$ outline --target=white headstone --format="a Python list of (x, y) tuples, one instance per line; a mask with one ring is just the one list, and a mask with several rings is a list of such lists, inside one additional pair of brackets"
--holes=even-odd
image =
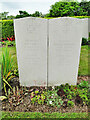
[(19, 77), (21, 85), (30, 86), (36, 86), (47, 85), (47, 21), (46, 19), (36, 18), (28, 17), (30, 18), (26, 18), (18, 19), (14, 20), (14, 25), (16, 41), (17, 55), (18, 65), (19, 73)]
[(74, 18), (64, 17), (65, 18), (50, 19), (49, 22), (49, 62), (48, 79), (48, 85), (58, 85), (67, 83), (75, 85), (77, 82), (78, 69), (79, 65), (80, 52), (82, 36), (82, 20)]
[(84, 18), (83, 20), (82, 18), (83, 27), (82, 31), (83, 29), (83, 35), (82, 36), (83, 38), (87, 38), (88, 40), (89, 35), (89, 31), (88, 26), (88, 24), (89, 26), (88, 21), (89, 23), (88, 18)]
[(77, 79), (79, 62), (80, 55), (81, 43), (83, 32), (83, 27), (82, 23), (83, 23), (81, 19), (66, 17), (48, 20), (40, 18), (34, 18), (30, 17), (32, 18), (26, 18), (18, 19), (14, 20), (14, 24), (16, 41), (17, 55), (19, 72), (19, 76), (21, 85), (30, 86), (46, 86), (48, 82), (48, 86), (53, 86), (62, 84), (67, 83), (75, 85), (77, 83)]

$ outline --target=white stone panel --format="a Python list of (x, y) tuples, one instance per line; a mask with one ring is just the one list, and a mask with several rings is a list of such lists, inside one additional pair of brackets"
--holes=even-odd
[(82, 31), (83, 29), (83, 33), (82, 37), (87, 38), (89, 37), (89, 29), (88, 28), (89, 24), (87, 23), (89, 23), (88, 18), (84, 18), (86, 19), (82, 19), (83, 27)]
[(14, 20), (15, 37), (16, 39), (17, 57), (18, 61), (19, 77), (21, 85), (30, 86), (42, 86), (40, 85), (46, 86), (47, 84), (47, 20), (45, 19), (29, 17), (27, 18), (23, 18)]
[(79, 64), (80, 52), (81, 47), (82, 33), (83, 26), (82, 25), (82, 20), (76, 18), (64, 17), (62, 18), (50, 19), (49, 22), (49, 57), (48, 78), (48, 85), (51, 86), (63, 84), (67, 83), (75, 85), (77, 82), (78, 68)]

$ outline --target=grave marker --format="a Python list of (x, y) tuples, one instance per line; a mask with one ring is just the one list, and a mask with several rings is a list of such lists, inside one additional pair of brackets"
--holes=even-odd
[(49, 86), (53, 86), (67, 83), (75, 85), (77, 83), (77, 79), (79, 62), (81, 45), (81, 42), (83, 34), (83, 20), (75, 18), (65, 17), (47, 20), (47, 19), (28, 17), (30, 18), (23, 18), (14, 20), (14, 25), (16, 41), (17, 55), (18, 62), (19, 76), (21, 85), (32, 86), (45, 86), (48, 84)]
[(19, 19), (14, 21), (15, 31), (16, 40), (17, 56), (18, 61), (19, 75), (21, 85), (31, 86), (35, 86), (35, 85), (39, 86), (42, 85), (46, 85), (47, 83), (47, 21), (46, 19), (34, 18), (22, 18), (24, 19)]

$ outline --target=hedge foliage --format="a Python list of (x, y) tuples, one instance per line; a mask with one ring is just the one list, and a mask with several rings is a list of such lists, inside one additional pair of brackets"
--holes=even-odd
[(81, 19), (86, 18), (90, 18), (90, 16), (72, 16), (75, 18), (80, 18)]
[[(71, 17), (82, 19), (86, 18), (90, 18), (90, 16), (73, 16)], [(59, 17), (43, 17), (46, 19), (50, 19), (57, 18), (61, 18)], [(67, 17), (69, 17), (68, 15)]]
[[(7, 37), (11, 37), (14, 36), (14, 29), (13, 20), (0, 20), (0, 29), (1, 30), (2, 29), (2, 33), (1, 35), (1, 31), (0, 32), (0, 41), (1, 39), (2, 38), (7, 39)], [(90, 16), (73, 16), (73, 17), (82, 19), (83, 18), (90, 18)], [(52, 17), (48, 17), (45, 19), (52, 19)]]
[(0, 20), (0, 30), (2, 26), (2, 36), (0, 33), (0, 40), (2, 38), (7, 39), (7, 37), (15, 36), (14, 35), (14, 29), (13, 20)]

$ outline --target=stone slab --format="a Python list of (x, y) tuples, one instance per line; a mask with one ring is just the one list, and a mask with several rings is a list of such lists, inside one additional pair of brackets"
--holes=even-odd
[(76, 85), (77, 81), (78, 70), (79, 64), (80, 53), (81, 45), (82, 35), (83, 33), (82, 28), (83, 30), (82, 20), (75, 18), (65, 17), (61, 17), (63, 18), (50, 19), (49, 22), (49, 57), (48, 78), (48, 84), (49, 86), (53, 86), (68, 83), (74, 85)]
[(82, 18), (83, 30), (82, 28), (83, 32), (82, 37), (87, 38), (88, 40), (89, 34), (89, 28), (88, 30), (89, 26), (89, 19), (88, 18), (84, 18), (83, 20)]
[(20, 84), (23, 86), (46, 86), (47, 84), (47, 20), (45, 19), (30, 17), (26, 18), (16, 19), (14, 21), (14, 26), (16, 42), (17, 54), (18, 65), (19, 73)]

